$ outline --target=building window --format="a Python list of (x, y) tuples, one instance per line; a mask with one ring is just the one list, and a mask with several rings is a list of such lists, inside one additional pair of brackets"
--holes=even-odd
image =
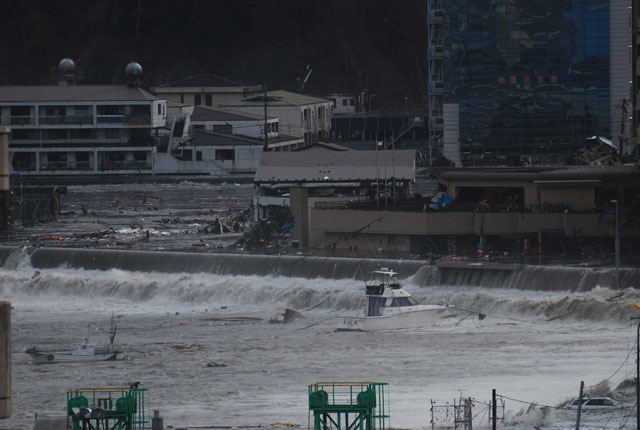
[(350, 106), (355, 106), (355, 104), (354, 99), (349, 99), (349, 102)]
[(198, 106), (202, 104), (202, 99), (201, 95), (197, 94), (195, 95), (194, 96), (194, 105)]
[(225, 149), (223, 150), (216, 150), (215, 153), (215, 159), (219, 161), (235, 160), (234, 159), (234, 150), (232, 149)]
[(206, 94), (205, 97), (205, 105), (210, 106), (212, 106), (212, 95), (210, 94)]
[(162, 113), (162, 106), (163, 105), (159, 104), (157, 106), (158, 109), (157, 110), (158, 115), (161, 115)]
[(95, 137), (95, 129), (71, 129), (70, 131), (70, 135), (71, 139), (94, 139)]
[(105, 130), (105, 138), (110, 139), (116, 139), (120, 137), (120, 129), (108, 128), (106, 129)]
[(228, 124), (215, 124), (211, 126), (211, 131), (220, 133), (233, 134), (233, 129), (232, 125)]
[(202, 151), (197, 151), (196, 154), (196, 161), (201, 161), (203, 160)]
[(67, 130), (63, 129), (51, 129), (47, 130), (48, 139), (55, 140), (62, 140), (67, 139)]
[(344, 106), (348, 106), (348, 101), (345, 97), (345, 99), (342, 99), (342, 105)]
[(184, 102), (184, 96), (182, 93), (180, 96), (180, 103), (183, 104)]
[(32, 138), (30, 136), (30, 130), (20, 129), (12, 129), (11, 132), (11, 136), (12, 140), (20, 140)]

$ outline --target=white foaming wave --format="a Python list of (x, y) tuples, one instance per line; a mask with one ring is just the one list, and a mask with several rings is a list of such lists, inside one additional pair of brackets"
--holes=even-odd
[(25, 247), (20, 247), (11, 253), (6, 260), (0, 270), (15, 270), (20, 271), (29, 270), (33, 270), (30, 258), (30, 252), (33, 248)]
[(105, 304), (153, 308), (206, 306), (210, 307), (223, 306), (229, 307), (252, 306), (262, 309), (279, 309), (283, 306), (301, 310), (310, 308), (329, 309), (352, 309), (360, 306), (362, 293), (360, 283), (353, 281), (275, 277), (243, 276), (226, 276), (203, 274), (175, 274), (130, 272), (114, 269), (107, 271), (93, 271), (61, 268), (38, 271), (26, 267), (22, 270), (0, 270), (0, 296), (16, 302), (29, 303), (29, 307), (46, 306), (59, 305), (71, 301), (75, 306)]
[(459, 310), (509, 318), (540, 321), (559, 320), (578, 320), (623, 323), (628, 322), (631, 317), (640, 315), (640, 291), (630, 288), (620, 292), (599, 286), (588, 292), (538, 292), (517, 290), (464, 287), (431, 287), (419, 289), (415, 294), (423, 303), (446, 303)]

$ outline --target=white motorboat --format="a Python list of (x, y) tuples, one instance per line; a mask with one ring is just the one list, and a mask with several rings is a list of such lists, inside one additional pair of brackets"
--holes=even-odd
[(372, 272), (371, 280), (366, 284), (364, 312), (361, 316), (339, 316), (337, 329), (342, 330), (357, 330), (366, 331), (400, 329), (422, 327), (431, 325), (438, 321), (448, 309), (448, 305), (432, 305), (420, 304), (407, 292), (400, 287), (397, 273), (388, 269), (383, 269)]

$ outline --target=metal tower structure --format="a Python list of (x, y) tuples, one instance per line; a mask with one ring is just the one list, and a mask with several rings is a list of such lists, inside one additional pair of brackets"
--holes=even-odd
[(444, 85), (443, 68), (443, 22), (444, 12), (442, 6), (442, 0), (428, 0), (427, 26), (428, 28), (428, 50), (427, 54), (428, 66), (428, 107), (429, 123), (428, 121), (430, 151), (434, 148), (442, 148), (444, 127), (443, 106)]
[(309, 385), (309, 409), (314, 415), (314, 430), (387, 430), (389, 426), (387, 383), (357, 382), (320, 382)]
[(145, 417), (145, 393), (149, 390), (137, 388), (80, 388), (67, 391), (67, 415), (71, 418), (74, 430), (144, 430), (149, 422)]

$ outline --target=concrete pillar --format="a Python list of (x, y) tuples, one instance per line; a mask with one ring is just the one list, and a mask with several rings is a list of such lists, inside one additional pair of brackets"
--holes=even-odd
[(9, 141), (10, 127), (0, 126), (0, 191), (4, 192), (8, 192), (10, 188), (9, 187), (10, 165), (9, 164)]
[(9, 138), (10, 128), (5, 126), (0, 126), (0, 231), (4, 231), (10, 229), (10, 175), (9, 152)]
[(6, 418), (10, 417), (12, 412), (11, 393), (11, 329), (11, 306), (9, 302), (0, 302), (0, 419)]
[(538, 234), (538, 252), (541, 256), (542, 254), (542, 231), (539, 231)]
[(308, 206), (308, 190), (305, 188), (290, 188), (290, 207), (295, 220), (295, 224), (292, 233), (293, 238), (298, 239), (300, 248), (307, 248), (309, 245), (309, 224), (308, 215), (309, 211)]

